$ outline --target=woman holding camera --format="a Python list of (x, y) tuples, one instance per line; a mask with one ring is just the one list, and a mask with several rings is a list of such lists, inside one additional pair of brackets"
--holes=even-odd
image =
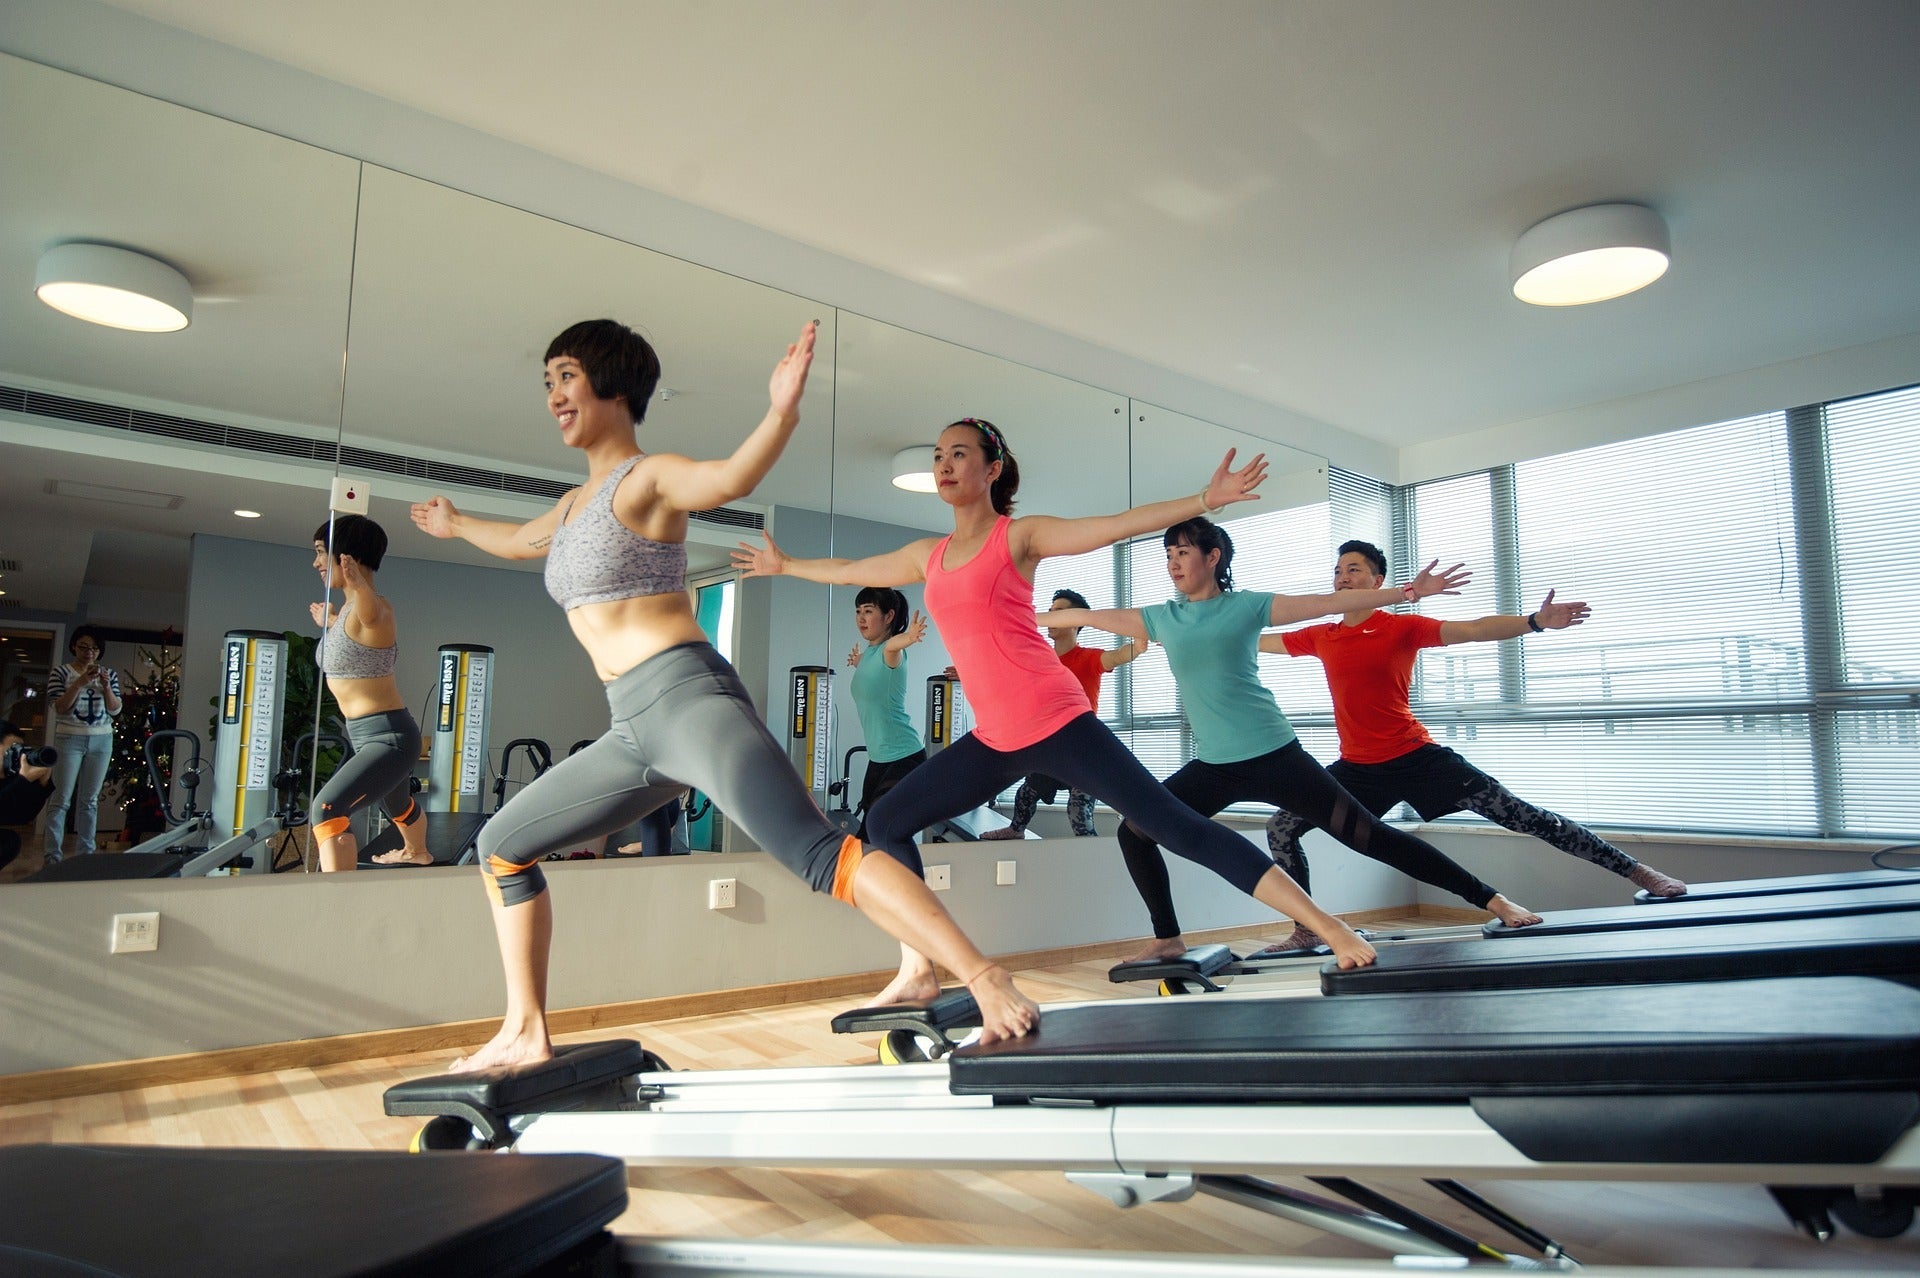
[(77, 627), (69, 641), (71, 661), (52, 670), (47, 689), (53, 717), (53, 746), (58, 753), (45, 829), (45, 864), (53, 865), (61, 860), (67, 815), (72, 810), (77, 854), (94, 853), (98, 796), (112, 755), (114, 720), (122, 708), (118, 672), (99, 664), (105, 642), (101, 632), (92, 626)]

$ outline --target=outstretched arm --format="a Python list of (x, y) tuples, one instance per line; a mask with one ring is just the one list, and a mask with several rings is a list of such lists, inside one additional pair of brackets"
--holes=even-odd
[(898, 669), (905, 649), (924, 640), (927, 630), (927, 620), (923, 613), (916, 611), (905, 630), (889, 638), (882, 648), (883, 658), (890, 669)]
[(1429, 564), (1414, 580), (1402, 586), (1363, 591), (1341, 591), (1312, 595), (1274, 595), (1268, 625), (1283, 625), (1337, 613), (1386, 607), (1436, 595), (1455, 595), (1471, 578), (1471, 573), (1458, 563), (1443, 572), (1437, 571), (1438, 559)]
[(654, 460), (654, 489), (668, 504), (682, 511), (709, 510), (749, 495), (776, 464), (799, 421), (799, 408), (814, 352), (818, 321), (809, 321), (776, 366), (769, 383), (770, 408), (758, 426), (726, 459), (698, 461), (674, 455), (658, 455)]
[(567, 493), (546, 513), (523, 524), (479, 519), (459, 512), (448, 499), (439, 496), (411, 506), (411, 516), (415, 525), (432, 536), (443, 539), (459, 538), (496, 557), (519, 560), (545, 557), (554, 531), (559, 525), (562, 505), (579, 494), (576, 488)]
[(1555, 603), (1554, 591), (1550, 590), (1540, 608), (1529, 616), (1493, 615), (1469, 621), (1443, 621), (1440, 630), (1440, 641), (1445, 645), (1467, 642), (1495, 641), (1518, 637), (1533, 631), (1564, 629), (1581, 624), (1589, 617), (1591, 609), (1583, 602)]
[(1103, 670), (1109, 672), (1136, 659), (1145, 646), (1145, 640), (1123, 634), (1121, 646), (1103, 651), (1101, 659)]
[(1142, 612), (1137, 609), (1106, 609), (1102, 610), (1067, 608), (1036, 613), (1036, 625), (1045, 628), (1061, 628), (1088, 626), (1130, 639), (1136, 644), (1145, 644), (1148, 640)]
[(1070, 519), (1040, 516), (1017, 519), (1010, 530), (1010, 549), (1015, 558), (1029, 563), (1049, 557), (1083, 553), (1164, 528), (1199, 515), (1213, 516), (1234, 503), (1259, 499), (1256, 491), (1265, 478), (1267, 466), (1263, 453), (1243, 467), (1234, 469), (1235, 450), (1230, 449), (1204, 488), (1194, 496), (1139, 506), (1118, 514)]
[(763, 546), (742, 541), (732, 553), (733, 567), (746, 577), (788, 575), (822, 584), (872, 586), (903, 586), (924, 580), (924, 566), (938, 540), (929, 538), (910, 543), (896, 551), (859, 560), (841, 559), (796, 559), (785, 554), (768, 534), (763, 533)]

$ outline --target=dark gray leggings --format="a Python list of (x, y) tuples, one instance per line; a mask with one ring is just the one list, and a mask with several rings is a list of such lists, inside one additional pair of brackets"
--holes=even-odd
[(736, 672), (709, 644), (679, 645), (647, 659), (606, 686), (613, 722), (608, 733), (527, 785), (483, 826), (478, 843), (481, 863), (509, 906), (535, 897), (545, 884), (537, 863), (546, 855), (617, 831), (695, 787), (704, 793), (760, 847), (818, 891), (831, 892), (840, 849), (848, 836), (829, 822), (812, 801), (787, 756), (761, 720)]
[[(1297, 740), (1268, 754), (1229, 764), (1211, 764), (1193, 759), (1167, 780), (1167, 790), (1200, 813), (1209, 816), (1241, 800), (1265, 802), (1302, 815), (1353, 850), (1461, 897), (1481, 909), (1498, 893), (1434, 847), (1379, 820), (1322, 768)], [(1127, 823), (1117, 836), (1136, 887), (1148, 908), (1157, 938), (1174, 937), (1180, 932), (1165, 864), (1153, 839)], [(1308, 890), (1303, 857), (1298, 866), (1280, 864), (1304, 891)]]
[(391, 820), (405, 821), (414, 805), (409, 782), (421, 752), (421, 731), (408, 709), (402, 709), (359, 716), (345, 722), (346, 733), (354, 752), (338, 769), (315, 797), (310, 809), (310, 821), (321, 838), (333, 836), (321, 828), (335, 822), (334, 832), (346, 828), (337, 824), (377, 800)]
[(924, 877), (923, 865), (912, 839), (917, 831), (986, 803), (1017, 778), (1039, 771), (1108, 804), (1179, 855), (1207, 867), (1250, 896), (1273, 863), (1243, 837), (1204, 817), (1169, 793), (1091, 710), (1039, 742), (1016, 751), (994, 751), (971, 732), (918, 767), (882, 799), (868, 818), (874, 844)]

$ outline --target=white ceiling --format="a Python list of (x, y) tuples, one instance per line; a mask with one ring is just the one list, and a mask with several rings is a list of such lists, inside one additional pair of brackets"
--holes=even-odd
[[(1920, 331), (1920, 173), (1909, 136), (1920, 113), (1920, 6), (1901, 0), (1620, 0), (1583, 4), (1517, 0), (1211, 0), (1031, 0), (939, 6), (842, 1), (702, 5), (556, 0), (538, 9), (510, 0), (339, 0), (319, 6), (232, 0), (121, 0), (119, 7), (534, 148), (1042, 325), (1400, 447)], [(1527, 308), (1507, 294), (1506, 253), (1531, 223), (1567, 207), (1620, 198), (1652, 204), (1671, 224), (1676, 263), (1666, 279), (1630, 299), (1565, 312)]]

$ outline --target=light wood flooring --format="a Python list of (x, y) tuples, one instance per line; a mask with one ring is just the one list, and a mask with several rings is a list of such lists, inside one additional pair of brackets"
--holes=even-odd
[[(896, 1243), (1377, 1258), (1367, 1247), (1207, 1197), (1122, 1210), (1050, 1173), (632, 1169), (630, 1208), (613, 1227), (618, 1233), (875, 1244)], [(383, 1116), (380, 1095), (391, 1083), (437, 1071), (457, 1053), (446, 1050), (0, 1107), (0, 1143), (59, 1142), (404, 1150), (420, 1121)], [(1888, 1243), (1848, 1235), (1822, 1246), (1795, 1234), (1761, 1188), (1747, 1186), (1478, 1182), (1474, 1188), (1555, 1238), (1583, 1263), (1920, 1271), (1920, 1229)], [(874, 1061), (875, 1039), (833, 1035), (827, 1021), (850, 1001), (839, 999), (607, 1029), (565, 1038), (636, 1037), (679, 1069), (864, 1064)], [(1138, 995), (1140, 988), (1110, 985), (1104, 959), (1020, 973), (1023, 985), (1043, 1002)], [(1421, 1183), (1380, 1181), (1376, 1185), (1474, 1237), (1505, 1247), (1509, 1240)]]

